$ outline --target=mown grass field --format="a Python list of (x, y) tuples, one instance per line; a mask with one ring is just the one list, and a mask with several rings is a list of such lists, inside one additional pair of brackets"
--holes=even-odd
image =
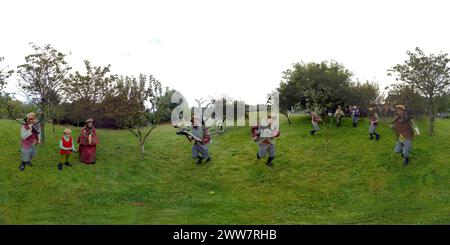
[[(404, 168), (400, 156), (393, 153), (395, 135), (386, 123), (381, 123), (379, 128), (382, 138), (377, 142), (368, 140), (367, 129), (367, 119), (354, 129), (347, 118), (342, 128), (332, 128), (329, 149), (325, 149), (324, 130), (313, 137), (309, 135), (310, 123), (308, 118), (294, 116), (292, 125), (282, 120), (280, 137), (277, 141), (277, 157), (272, 168), (267, 167), (263, 159), (257, 161), (255, 155), (257, 147), (250, 138), (249, 127), (231, 127), (222, 135), (214, 136), (211, 149), (213, 160), (210, 165), (196, 166), (194, 161), (190, 159), (191, 146), (184, 137), (177, 136), (170, 125), (159, 126), (152, 134), (146, 146), (146, 156), (141, 158), (137, 141), (131, 133), (125, 130), (99, 130), (100, 144), (97, 150), (97, 165), (85, 165), (78, 162), (78, 157), (73, 158), (74, 167), (57, 172), (58, 150), (57, 140), (61, 137), (63, 127), (57, 127), (55, 135), (47, 126), (47, 144), (39, 147), (33, 166), (20, 173), (18, 168), (20, 162), (19, 125), (6, 120), (0, 120), (0, 224), (450, 224), (450, 120), (437, 120), (435, 136), (423, 135), (415, 139), (410, 166)], [(419, 121), (422, 132), (426, 131), (427, 121)], [(73, 128), (75, 137), (81, 129)]]

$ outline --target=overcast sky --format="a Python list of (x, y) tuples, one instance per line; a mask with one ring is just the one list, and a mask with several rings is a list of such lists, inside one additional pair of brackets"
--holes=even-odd
[[(406, 60), (406, 50), (413, 50), (417, 45), (428, 53), (450, 52), (450, 4), (446, 1), (379, 0), (375, 1), (352, 0), (306, 1), (269, 1), (231, 0), (213, 1), (182, 0), (140, 1), (47, 0), (29, 1), (11, 0), (0, 2), (0, 56), (5, 56), (5, 63), (13, 68), (24, 61), (24, 56), (32, 51), (27, 43), (34, 42), (39, 45), (49, 43), (62, 52), (72, 52), (68, 60), (75, 70), (84, 71), (83, 60), (88, 59), (95, 65), (105, 66), (111, 64), (112, 72), (116, 74), (138, 75), (139, 73), (152, 74), (166, 86), (179, 90), (191, 102), (196, 98), (226, 94), (232, 98), (245, 100), (248, 104), (264, 103), (267, 94), (278, 86), (283, 71), (291, 67), (292, 62), (334, 60), (342, 63), (355, 74), (354, 79), (378, 81), (382, 88), (392, 82), (392, 78), (387, 77), (387, 69)], [(11, 80), (8, 89), (13, 91), (16, 84)]]

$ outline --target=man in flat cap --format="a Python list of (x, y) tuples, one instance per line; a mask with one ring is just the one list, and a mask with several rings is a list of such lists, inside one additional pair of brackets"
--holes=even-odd
[(398, 105), (395, 107), (396, 111), (396, 116), (391, 124), (395, 131), (397, 135), (397, 139), (395, 147), (393, 152), (400, 153), (403, 159), (403, 165), (408, 166), (410, 159), (410, 152), (412, 148), (412, 144), (414, 135), (413, 127), (411, 126), (411, 122), (412, 118), (410, 114), (406, 112), (406, 107), (402, 105)]

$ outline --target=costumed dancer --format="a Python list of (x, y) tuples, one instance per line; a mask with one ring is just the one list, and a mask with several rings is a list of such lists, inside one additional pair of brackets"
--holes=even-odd
[(21, 163), (19, 168), (22, 172), (26, 166), (32, 166), (31, 160), (32, 160), (36, 153), (36, 145), (40, 143), (40, 130), (36, 122), (36, 114), (33, 112), (29, 112), (25, 120), (25, 124), (21, 126)]
[(187, 137), (190, 142), (194, 141), (192, 148), (192, 158), (197, 159), (197, 164), (200, 165), (204, 159), (206, 159), (206, 163), (210, 162), (211, 158), (209, 152), (209, 144), (211, 143), (211, 139), (207, 128), (202, 120), (195, 116), (191, 116), (191, 134), (187, 134)]
[(273, 165), (272, 161), (274, 160), (275, 156), (275, 137), (279, 137), (280, 133), (279, 129), (273, 122), (273, 118), (270, 116), (268, 116), (266, 122), (266, 126), (262, 126), (259, 122), (257, 126), (252, 127), (251, 131), (253, 139), (258, 145), (258, 152), (256, 153), (257, 159), (265, 158), (268, 152), (269, 153), (269, 157), (266, 163), (267, 166), (272, 167)]
[(357, 106), (353, 106), (353, 110), (352, 108), (351, 112), (353, 124), (353, 127), (357, 127), (360, 113), (359, 108), (358, 110)]
[(341, 119), (344, 115), (345, 117), (345, 115), (340, 105), (339, 105), (336, 111), (335, 110), (334, 116), (336, 119), (336, 123), (337, 127), (340, 127), (341, 125)]
[(96, 160), (96, 147), (99, 142), (98, 136), (97, 136), (95, 127), (94, 126), (94, 121), (93, 119), (89, 119), (85, 121), (86, 125), (82, 128), (80, 136), (78, 138), (77, 142), (79, 145), (79, 153), (81, 162), (88, 164), (95, 164)]
[(313, 111), (310, 112), (311, 118), (311, 122), (313, 126), (313, 130), (310, 131), (310, 135), (314, 135), (316, 132), (320, 130), (319, 123), (323, 120)]
[(412, 148), (412, 144), (414, 135), (420, 135), (420, 132), (410, 114), (406, 113), (406, 108), (402, 105), (398, 105), (395, 107), (396, 111), (396, 116), (391, 124), (395, 131), (397, 136), (397, 141), (393, 152), (400, 153), (403, 159), (403, 165), (408, 166), (410, 159), (410, 153)]
[(379, 117), (377, 113), (374, 109), (373, 107), (372, 107), (368, 109), (369, 113), (369, 132), (370, 140), (373, 140), (373, 135), (375, 135), (375, 139), (378, 140), (380, 139), (380, 136), (376, 131), (378, 124)]

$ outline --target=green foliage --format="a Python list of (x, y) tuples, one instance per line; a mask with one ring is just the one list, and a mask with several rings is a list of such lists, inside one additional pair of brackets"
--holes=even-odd
[(176, 106), (176, 104), (172, 104), (171, 100), (172, 96), (175, 92), (175, 90), (167, 88), (166, 86), (164, 94), (159, 98), (157, 104), (158, 104), (157, 108), (161, 118), (161, 122), (169, 122), (171, 119), (171, 114), (173, 110)]
[(13, 98), (6, 96), (1, 96), (0, 99), (0, 118), (3, 119), (7, 119), (7, 118), (11, 119), (9, 114), (7, 110), (7, 106), (9, 105), (12, 111), (13, 115), (17, 120), (22, 121), (30, 111), (37, 111), (37, 108), (38, 109), (36, 105), (31, 103), (25, 103), (19, 100), (14, 100)]
[(303, 108), (308, 108), (309, 105), (315, 104), (328, 105), (326, 104), (336, 105), (344, 103), (348, 92), (348, 88), (350, 84), (350, 80), (352, 73), (346, 69), (343, 65), (333, 61), (329, 62), (324, 61), (320, 63), (297, 63), (293, 65), (293, 68), (288, 70), (283, 73), (283, 79), (278, 90), (280, 93), (280, 109), (285, 110), (298, 103)]
[(5, 71), (6, 68), (1, 66), (1, 64), (4, 60), (4, 58), (2, 57), (0, 57), (0, 96), (3, 96), (4, 91), (3, 91), (7, 83), (7, 79), (12, 75), (14, 71), (13, 70)]
[(171, 111), (173, 107), (170, 101), (170, 96), (175, 92), (167, 87), (165, 91), (162, 91), (161, 84), (151, 75), (146, 75), (140, 74), (139, 77), (118, 75), (111, 74), (110, 65), (105, 67), (97, 66), (92, 66), (90, 62), (85, 60), (86, 71), (84, 75), (77, 71), (69, 76), (64, 82), (66, 103), (60, 104), (64, 113), (62, 120), (70, 123), (76, 125), (88, 118), (96, 118), (96, 127), (121, 128), (132, 128), (138, 126), (147, 126), (149, 123), (157, 125), (160, 120), (169, 120)]
[(10, 97), (6, 95), (1, 95), (0, 93), (0, 119), (5, 119), (9, 117), (9, 112), (8, 114), (7, 108), (8, 102), (9, 104), (11, 99)]
[(125, 119), (126, 126), (133, 135), (137, 138), (141, 151), (142, 158), (144, 156), (145, 150), (145, 143), (152, 132), (159, 124), (163, 114), (167, 111), (162, 107), (166, 106), (161, 99), (164, 95), (160, 82), (156, 78), (151, 75), (147, 76), (142, 74), (139, 77), (139, 81), (132, 77), (129, 79), (125, 79), (125, 86), (119, 86), (117, 87), (129, 88), (122, 91), (123, 96), (128, 99), (120, 101), (128, 108), (125, 108), (127, 112)]
[[(16, 67), (18, 68), (17, 73), (21, 79), (19, 83), (25, 95), (31, 103), (38, 105), (39, 111), (44, 119), (40, 124), (45, 125), (45, 118), (47, 118), (47, 108), (58, 105), (61, 99), (63, 87), (63, 83), (71, 68), (65, 60), (67, 55), (58, 51), (48, 44), (43, 47), (40, 47), (32, 43), (30, 43), (35, 53), (25, 56), (25, 63)], [(41, 132), (41, 142), (45, 144), (45, 127), (42, 127)]]
[(380, 93), (379, 87), (377, 83), (367, 81), (363, 83), (358, 81), (355, 83), (351, 83), (349, 89), (349, 93), (346, 98), (346, 102), (352, 105), (357, 105), (359, 108), (366, 109), (375, 104), (377, 105), (382, 104), (382, 97)]
[(97, 66), (92, 66), (88, 60), (84, 61), (86, 71), (83, 75), (78, 71), (69, 75), (67, 79), (64, 80), (64, 91), (65, 101), (70, 104), (65, 104), (66, 113), (64, 119), (74, 124), (80, 122), (82, 122), (88, 118), (95, 118), (99, 126), (103, 126), (104, 122), (106, 118), (105, 114), (110, 105), (103, 103), (106, 97), (114, 92), (113, 84), (117, 78), (116, 76), (110, 74), (110, 65), (105, 67)]
[(408, 51), (407, 52), (409, 59), (405, 60), (404, 64), (398, 64), (388, 71), (394, 73), (394, 74), (389, 73), (389, 75), (397, 75), (396, 79), (409, 85), (413, 90), (418, 92), (425, 100), (425, 109), (430, 121), (429, 134), (433, 134), (434, 130), (434, 122), (440, 105), (440, 98), (448, 93), (450, 89), (450, 71), (448, 54), (434, 54), (426, 55), (421, 49), (417, 47), (414, 52)]
[[(378, 142), (368, 140), (367, 127), (352, 128), (350, 119), (344, 117), (343, 128), (332, 127), (332, 139), (328, 151), (324, 150), (324, 134), (309, 136), (308, 131), (311, 126), (309, 117), (300, 117), (293, 115), (291, 124), (281, 120), (281, 136), (276, 140), (277, 154), (273, 168), (268, 168), (264, 163), (266, 159), (256, 160), (255, 154), (257, 147), (249, 137), (250, 127), (232, 127), (228, 132), (215, 138), (210, 147), (213, 160), (210, 165), (196, 166), (191, 157), (191, 145), (183, 138), (175, 135), (172, 125), (159, 125), (146, 143), (148, 149), (145, 156), (141, 158), (133, 136), (126, 130), (97, 130), (101, 142), (97, 148), (97, 165), (87, 165), (80, 163), (77, 155), (73, 156), (74, 167), (57, 172), (58, 142), (65, 126), (56, 128), (56, 133), (48, 132), (48, 144), (38, 146), (38, 152), (32, 166), (21, 173), (18, 169), (20, 161), (18, 124), (7, 120), (0, 120), (0, 174), (0, 224), (7, 224), (448, 224), (450, 220), (450, 182), (448, 140), (450, 136), (450, 120), (436, 120), (436, 127), (440, 132), (432, 137), (425, 135), (415, 138), (410, 166), (403, 167), (400, 156), (392, 152), (395, 136), (386, 123), (380, 123), (379, 130), (382, 137)], [(427, 127), (427, 121), (418, 120), (419, 127)], [(72, 128), (75, 138), (80, 134), (80, 128)]]
[(21, 79), (20, 84), (21, 88), (25, 91), (28, 98), (35, 103), (46, 107), (53, 104), (54, 105), (58, 104), (61, 99), (61, 96), (63, 88), (63, 83), (71, 68), (65, 60), (67, 55), (60, 52), (48, 44), (43, 47), (40, 47), (32, 43), (30, 43), (35, 53), (25, 56), (25, 64), (19, 65), (18, 67), (17, 73)]
[(101, 103), (108, 93), (112, 91), (113, 82), (116, 80), (116, 76), (107, 74), (110, 72), (110, 65), (105, 67), (97, 66), (92, 67), (90, 61), (86, 60), (84, 61), (86, 73), (82, 74), (78, 71), (70, 75), (65, 81), (65, 96), (68, 101), (86, 101), (86, 103), (92, 105), (97, 103)]
[(411, 85), (400, 83), (391, 85), (391, 89), (388, 93), (388, 95), (385, 101), (388, 105), (394, 106), (399, 104), (406, 105), (412, 110), (414, 114), (419, 115), (425, 115), (425, 98)]
[(336, 62), (325, 62), (318, 63), (297, 63), (293, 65), (293, 68), (288, 70), (283, 73), (283, 80), (277, 90), (280, 94), (280, 112), (287, 116), (290, 109), (296, 110), (303, 109), (314, 111), (321, 114), (328, 109), (335, 109), (339, 105), (343, 106), (348, 105), (356, 105), (361, 108), (367, 108), (373, 104), (381, 104), (383, 99), (377, 83), (367, 81), (363, 83), (359, 82), (351, 82), (352, 73), (346, 69), (343, 65)]

